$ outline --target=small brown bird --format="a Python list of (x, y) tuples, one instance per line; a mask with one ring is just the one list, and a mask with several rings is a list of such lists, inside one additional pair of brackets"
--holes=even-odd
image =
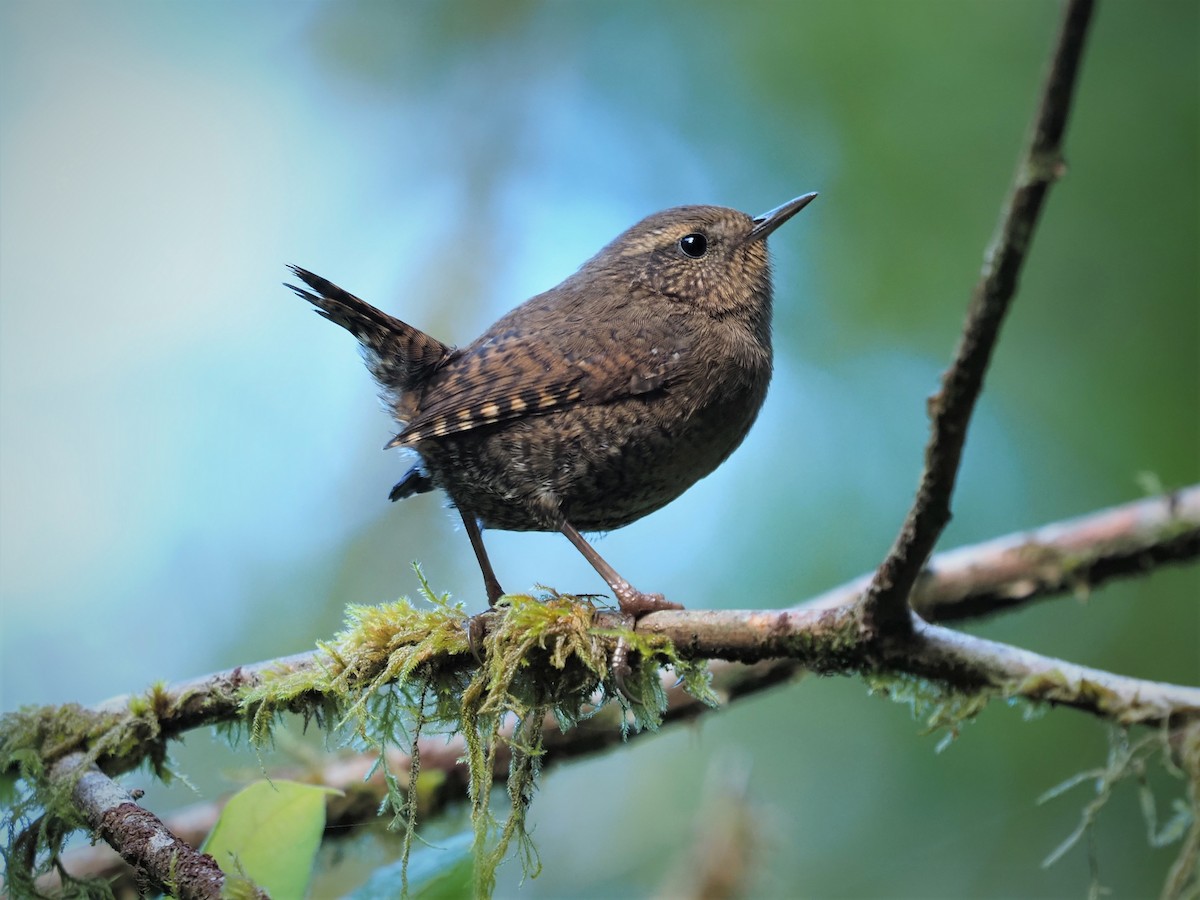
[(440, 487), (459, 511), (480, 566), (490, 605), (504, 594), (484, 549), (480, 527), (525, 531), (562, 531), (611, 587), (623, 611), (634, 616), (678, 605), (639, 591), (617, 573), (579, 533), (617, 529), (664, 506), (717, 467), (740, 444), (760, 410), (772, 372), (772, 288), (766, 238), (818, 195), (810, 192), (756, 218), (722, 206), (687, 206), (652, 214), (616, 238), (560, 285), (521, 304), (464, 349), (453, 348), (299, 267), (290, 268), (309, 289), (287, 286), (355, 336), (401, 430), (387, 446), (413, 449), (421, 459), (391, 490), (392, 501)]

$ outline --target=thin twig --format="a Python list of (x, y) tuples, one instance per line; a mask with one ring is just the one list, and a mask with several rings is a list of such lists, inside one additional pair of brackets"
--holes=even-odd
[(198, 852), (171, 833), (158, 817), (137, 804), (132, 795), (88, 761), (83, 753), (72, 753), (57, 761), (51, 772), (51, 782), (72, 784), (72, 800), (94, 830), (129, 863), (135, 867), (146, 887), (186, 900), (219, 900), (227, 878), (211, 856)]
[(1200, 688), (1127, 677), (1061, 660), (939, 626), (917, 622), (914, 642), (899, 662), (902, 672), (942, 683), (968, 683), (975, 679), (1009, 697), (1019, 697), (1033, 702), (1067, 706), (1102, 717), (1121, 726), (1141, 725), (1179, 727), (1200, 721)]
[[(1137, 724), (1157, 725), (1200, 720), (1200, 688), (1131, 678), (1081, 666), (916, 620), (913, 639), (887, 660), (885, 671), (919, 676), (954, 690), (996, 689), (1009, 696), (1070, 706), (1122, 725)], [(777, 612), (717, 610), (691, 614), (673, 611), (654, 613), (641, 620), (638, 630), (667, 637), (698, 656), (752, 662), (784, 655), (801, 660), (811, 652), (819, 661), (823, 672), (854, 672), (873, 668), (862, 661), (862, 645), (836, 654), (837, 631), (829, 631), (817, 616), (836, 616), (839, 611), (782, 610)]]
[(925, 453), (925, 466), (914, 502), (893, 546), (875, 574), (861, 604), (864, 627), (882, 641), (903, 640), (913, 628), (908, 602), (914, 584), (951, 516), (950, 504), (969, 424), (1006, 313), (1017, 288), (1017, 280), (1049, 186), (1064, 172), (1061, 145), (1093, 5), (1092, 0), (1070, 0), (1043, 89), (1038, 113), (1010, 195), (974, 292), (953, 362), (943, 376), (940, 389), (928, 402), (932, 431)]
[[(1138, 575), (1163, 565), (1200, 558), (1200, 484), (1150, 498), (934, 555), (916, 582), (911, 597), (912, 609), (928, 622), (962, 621), (1009, 611), (1038, 600), (1069, 594), (1085, 595), (1112, 579)], [(798, 605), (806, 609), (832, 609), (851, 605), (868, 588), (874, 574), (870, 573)]]

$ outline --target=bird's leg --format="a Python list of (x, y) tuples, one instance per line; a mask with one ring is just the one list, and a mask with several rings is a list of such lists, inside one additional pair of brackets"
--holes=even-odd
[(469, 539), (482, 573), (487, 594), (489, 607), (494, 607), (496, 603), (504, 593), (492, 567), (484, 546), (480, 527), (474, 515), (465, 510), (459, 509)]
[(645, 594), (636, 589), (613, 569), (570, 523), (563, 520), (559, 527), (561, 531), (581, 553), (612, 589), (622, 612), (630, 615), (635, 619), (652, 612), (660, 610), (683, 609), (682, 605), (667, 601), (661, 594)]
[[(637, 590), (616, 572), (582, 536), (574, 527), (564, 520), (559, 527), (562, 533), (569, 539), (611, 587), (630, 628), (636, 627), (636, 621), (641, 616), (657, 610), (672, 609), (683, 609), (681, 605), (667, 601), (660, 594), (645, 594)], [(629, 660), (631, 649), (625, 638), (619, 638), (613, 650), (610, 663), (614, 683), (617, 691), (629, 704), (642, 705), (642, 701), (629, 690), (628, 681), (633, 672)]]
[[(482, 572), (490, 608), (494, 606), (504, 592), (496, 576), (484, 547), (480, 526), (475, 516), (465, 510), (459, 509), (471, 544)], [(467, 619), (466, 628), (470, 651), (480, 665), (484, 666), (484, 656), (482, 649), (484, 622), (479, 614)]]

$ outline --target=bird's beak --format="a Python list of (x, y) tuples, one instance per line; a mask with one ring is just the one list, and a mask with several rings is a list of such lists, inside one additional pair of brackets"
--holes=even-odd
[(810, 192), (791, 200), (753, 219), (754, 226), (747, 240), (763, 240), (818, 196), (817, 192)]

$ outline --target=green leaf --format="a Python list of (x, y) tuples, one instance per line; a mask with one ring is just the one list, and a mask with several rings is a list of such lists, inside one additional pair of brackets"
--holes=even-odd
[(250, 784), (230, 799), (201, 850), (213, 856), (227, 876), (248, 878), (277, 900), (304, 897), (312, 872), (314, 858), (324, 829), (326, 795), (339, 793), (329, 788), (281, 780), (263, 781)]

